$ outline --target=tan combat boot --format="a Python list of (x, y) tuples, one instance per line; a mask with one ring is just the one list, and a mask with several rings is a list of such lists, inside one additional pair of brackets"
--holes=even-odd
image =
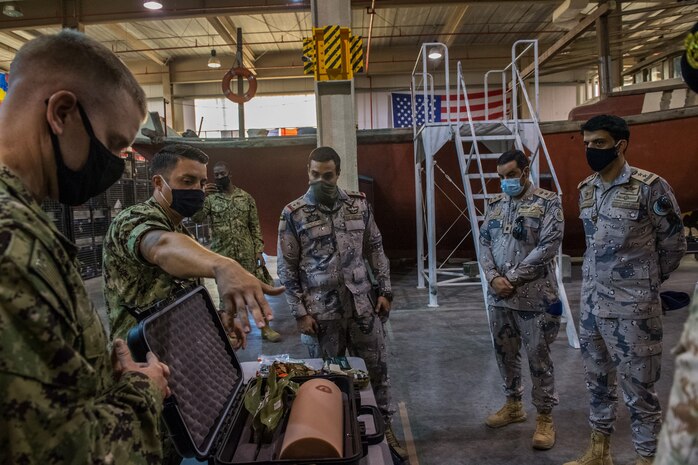
[(278, 342), (281, 340), (281, 336), (279, 333), (275, 331), (267, 325), (261, 329), (262, 337), (272, 343)]
[(498, 428), (513, 423), (526, 421), (526, 414), (523, 408), (522, 401), (520, 400), (507, 399), (507, 400), (503, 407), (495, 413), (487, 417), (486, 422), (485, 420), (486, 425), (492, 428)]
[(555, 445), (556, 433), (551, 414), (538, 414), (536, 421), (536, 429), (533, 436), (532, 445), (533, 449), (546, 450), (550, 449)]
[(654, 457), (655, 456), (642, 456), (638, 454), (638, 458), (635, 465), (653, 465)]
[(592, 431), (591, 436), (591, 442), (589, 447), (583, 456), (574, 461), (565, 463), (564, 465), (614, 465), (610, 453), (610, 437), (596, 431)]
[(403, 463), (408, 463), (408, 455), (407, 451), (403, 448), (397, 439), (393, 431), (392, 426), (386, 424), (385, 433), (385, 437), (386, 441), (395, 453), (402, 459)]

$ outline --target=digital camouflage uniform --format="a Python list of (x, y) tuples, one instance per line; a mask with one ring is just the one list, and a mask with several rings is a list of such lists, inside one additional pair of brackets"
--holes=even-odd
[[(191, 235), (182, 224), (174, 225), (158, 202), (152, 197), (146, 201), (122, 210), (112, 221), (103, 242), (103, 261), (104, 293), (110, 321), (112, 339), (119, 338), (126, 339), (129, 329), (137, 324), (136, 313), (166, 299), (171, 298), (186, 289), (198, 285), (199, 279), (179, 279), (145, 260), (140, 253), (140, 242), (147, 232), (158, 230)], [(164, 458), (162, 464), (178, 464), (182, 461), (165, 433), (165, 425), (161, 421), (160, 426)]]
[(162, 408), (162, 394), (144, 373), (126, 372), (115, 382), (104, 329), (88, 296), (77, 267), (75, 246), (59, 232), (19, 179), (0, 164), (0, 413), (0, 462), (4, 464), (141, 464), (158, 462), (162, 455), (157, 433), (157, 420)]
[(480, 262), (488, 283), (498, 276), (506, 277), (515, 287), (515, 293), (509, 298), (498, 297), (490, 286), (487, 300), (496, 358), (504, 384), (504, 392), (508, 398), (520, 400), (523, 393), (520, 353), (522, 342), (527, 354), (532, 381), (532, 400), (539, 413), (549, 413), (559, 400), (554, 385), (554, 371), (549, 346), (556, 338), (560, 325), (561, 306), (559, 302), (555, 259), (562, 241), (564, 224), (560, 201), (558, 194), (530, 185), (519, 199), (502, 194), (498, 194), (489, 200), (486, 216), (480, 229)]
[(613, 432), (617, 406), (616, 384), (620, 383), (626, 404), (630, 410), (633, 441), (636, 452), (643, 456), (654, 456), (661, 420), (661, 410), (654, 386), (659, 377), (662, 349), (662, 326), (659, 286), (678, 266), (686, 248), (679, 209), (669, 184), (655, 174), (632, 167), (626, 163), (618, 177), (607, 186), (597, 173), (580, 182), (580, 217), (583, 221), (587, 248), (584, 256), (580, 322), (580, 340), (587, 386), (590, 392), (590, 424), (593, 429), (607, 435)]
[(674, 380), (669, 400), (669, 406), (659, 439), (654, 465), (692, 465), (698, 463), (698, 286), (696, 286), (688, 319), (685, 324), (683, 333), (677, 346), (674, 351), (676, 354)]
[(388, 420), (391, 413), (386, 347), (383, 325), (369, 298), (371, 287), (364, 259), (367, 259), (377, 278), (381, 291), (390, 292), (389, 262), (383, 251), (382, 238), (364, 194), (338, 189), (338, 198), (332, 211), (317, 204), (311, 191), (284, 208), (280, 219), (277, 261), (279, 278), (286, 289), (287, 300), (295, 318), (312, 314), (319, 326), (318, 339), (323, 356), (343, 356), (347, 348), (352, 355), (365, 359), (378, 406)]
[(147, 232), (158, 230), (181, 233), (191, 236), (187, 229), (180, 224), (174, 225), (158, 202), (152, 197), (147, 201), (122, 210), (112, 221), (103, 242), (103, 274), (105, 283), (104, 291), (111, 327), (111, 338), (126, 338), (129, 329), (137, 324), (135, 316), (138, 312), (160, 301), (171, 297), (184, 289), (197, 285), (200, 280), (194, 279), (181, 279), (173, 276), (145, 260), (140, 253), (140, 242)]
[(209, 224), (211, 231), (211, 250), (221, 255), (234, 259), (249, 272), (253, 274), (259, 279), (270, 285), (274, 282), (264, 272), (264, 268), (257, 266), (257, 255), (265, 250), (255, 201), (249, 193), (232, 185), (232, 193), (216, 193), (207, 195), (203, 208), (191, 218), (199, 224), (209, 217)]

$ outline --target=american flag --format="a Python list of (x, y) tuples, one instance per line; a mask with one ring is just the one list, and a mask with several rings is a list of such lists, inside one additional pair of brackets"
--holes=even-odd
[[(446, 98), (445, 94), (438, 94), (433, 96), (434, 102), (428, 96), (428, 107), (432, 116), (431, 121), (438, 122), (448, 122), (448, 110), (450, 106), (450, 121), (458, 121), (458, 100), (457, 95), (451, 94), (448, 101), (449, 105), (445, 104)], [(391, 93), (392, 102), (393, 124), (395, 128), (412, 126), (412, 116), (411, 95), (402, 93)], [(485, 96), (484, 91), (467, 93), (473, 120), (485, 120)], [(488, 119), (500, 119), (503, 115), (503, 108), (502, 89), (488, 91)], [(418, 93), (415, 97), (415, 107), (417, 114), (417, 126), (424, 124), (424, 96)], [(467, 121), (467, 112), (464, 99), (460, 100), (460, 121)]]

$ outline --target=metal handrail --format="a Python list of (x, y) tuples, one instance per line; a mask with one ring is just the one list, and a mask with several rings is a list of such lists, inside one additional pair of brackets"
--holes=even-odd
[[(411, 80), (413, 84), (412, 101), (413, 131), (416, 136), (416, 129), (415, 96), (421, 93), (423, 97), (423, 102), (425, 114), (424, 124), (434, 124), (435, 122), (433, 117), (426, 115), (429, 108), (430, 97), (433, 105), (435, 101), (434, 86), (434, 78), (428, 71), (428, 51), (434, 48), (438, 48), (442, 50), (442, 59), (444, 63), (444, 69), (446, 97), (447, 105), (450, 100), (450, 88), (449, 55), (448, 48), (445, 44), (438, 42), (422, 43), (411, 74)], [(421, 86), (418, 88), (415, 83), (415, 77), (420, 74), (422, 78)], [(451, 122), (450, 105), (447, 108), (447, 120)], [(428, 84), (431, 77), (431, 88)], [(421, 71), (419, 70), (421, 63)]]
[(460, 123), (460, 92), (462, 87), (467, 116), (472, 138), (473, 138), (472, 145), (474, 149), (480, 177), (483, 194), (487, 195), (486, 182), (483, 173), (482, 161), (481, 161), (478, 143), (469, 100), (467, 94), (467, 87), (464, 80), (462, 72), (462, 65), (460, 60), (457, 65), (457, 89), (458, 120)]

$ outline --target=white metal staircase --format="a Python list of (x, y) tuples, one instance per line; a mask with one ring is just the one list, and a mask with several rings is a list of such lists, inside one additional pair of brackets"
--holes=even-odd
[[(515, 148), (526, 152), (530, 159), (531, 181), (539, 187), (542, 179), (548, 183), (545, 187), (562, 195), (561, 189), (538, 123), (538, 45), (536, 40), (521, 40), (512, 45), (512, 61), (505, 69), (486, 72), (484, 83), (484, 120), (476, 120), (473, 116), (461, 64), (457, 63), (457, 112), (451, 113), (450, 96), (448, 50), (444, 43), (424, 43), (412, 73), (412, 115), (416, 115), (416, 95), (421, 95), (424, 108), (424, 124), (418, 125), (413, 117), (418, 263), (418, 288), (429, 287), (429, 307), (438, 307), (438, 288), (445, 286), (461, 286), (480, 285), (486, 302), (488, 285), (480, 268), (479, 280), (468, 279), (461, 268), (450, 266), (448, 261), (465, 241), (471, 237), (475, 251), (479, 256), (479, 227), (483, 218), (486, 202), (493, 192), (499, 192), (499, 181), (495, 161), (505, 151)], [(430, 72), (426, 53), (435, 48), (443, 49), (443, 83), (447, 108), (445, 121), (439, 121), (432, 108), (436, 99), (434, 78), (435, 72)], [(436, 237), (436, 190), (458, 209), (459, 215), (439, 238)], [(571, 346), (579, 349), (579, 342), (562, 278), (561, 251), (558, 255), (557, 279), (562, 303), (568, 341)], [(437, 164), (436, 153), (451, 140), (455, 144), (460, 175), (460, 186)], [(439, 263), (437, 259), (437, 246), (446, 235), (454, 230), (464, 216), (469, 224), (461, 240), (447, 258)], [(490, 73), (499, 73), (502, 78), (502, 118), (490, 119), (489, 82)], [(526, 77), (520, 75), (519, 64), (525, 55), (532, 56), (534, 67), (533, 77), (534, 103), (529, 99)], [(435, 181), (436, 171), (464, 197), (455, 200)], [(540, 171), (541, 161), (545, 163), (545, 174)], [(521, 117), (519, 108), (527, 113), (526, 117)], [(511, 73), (511, 81), (507, 83), (506, 75)], [(509, 94), (511, 105), (508, 109)]]

